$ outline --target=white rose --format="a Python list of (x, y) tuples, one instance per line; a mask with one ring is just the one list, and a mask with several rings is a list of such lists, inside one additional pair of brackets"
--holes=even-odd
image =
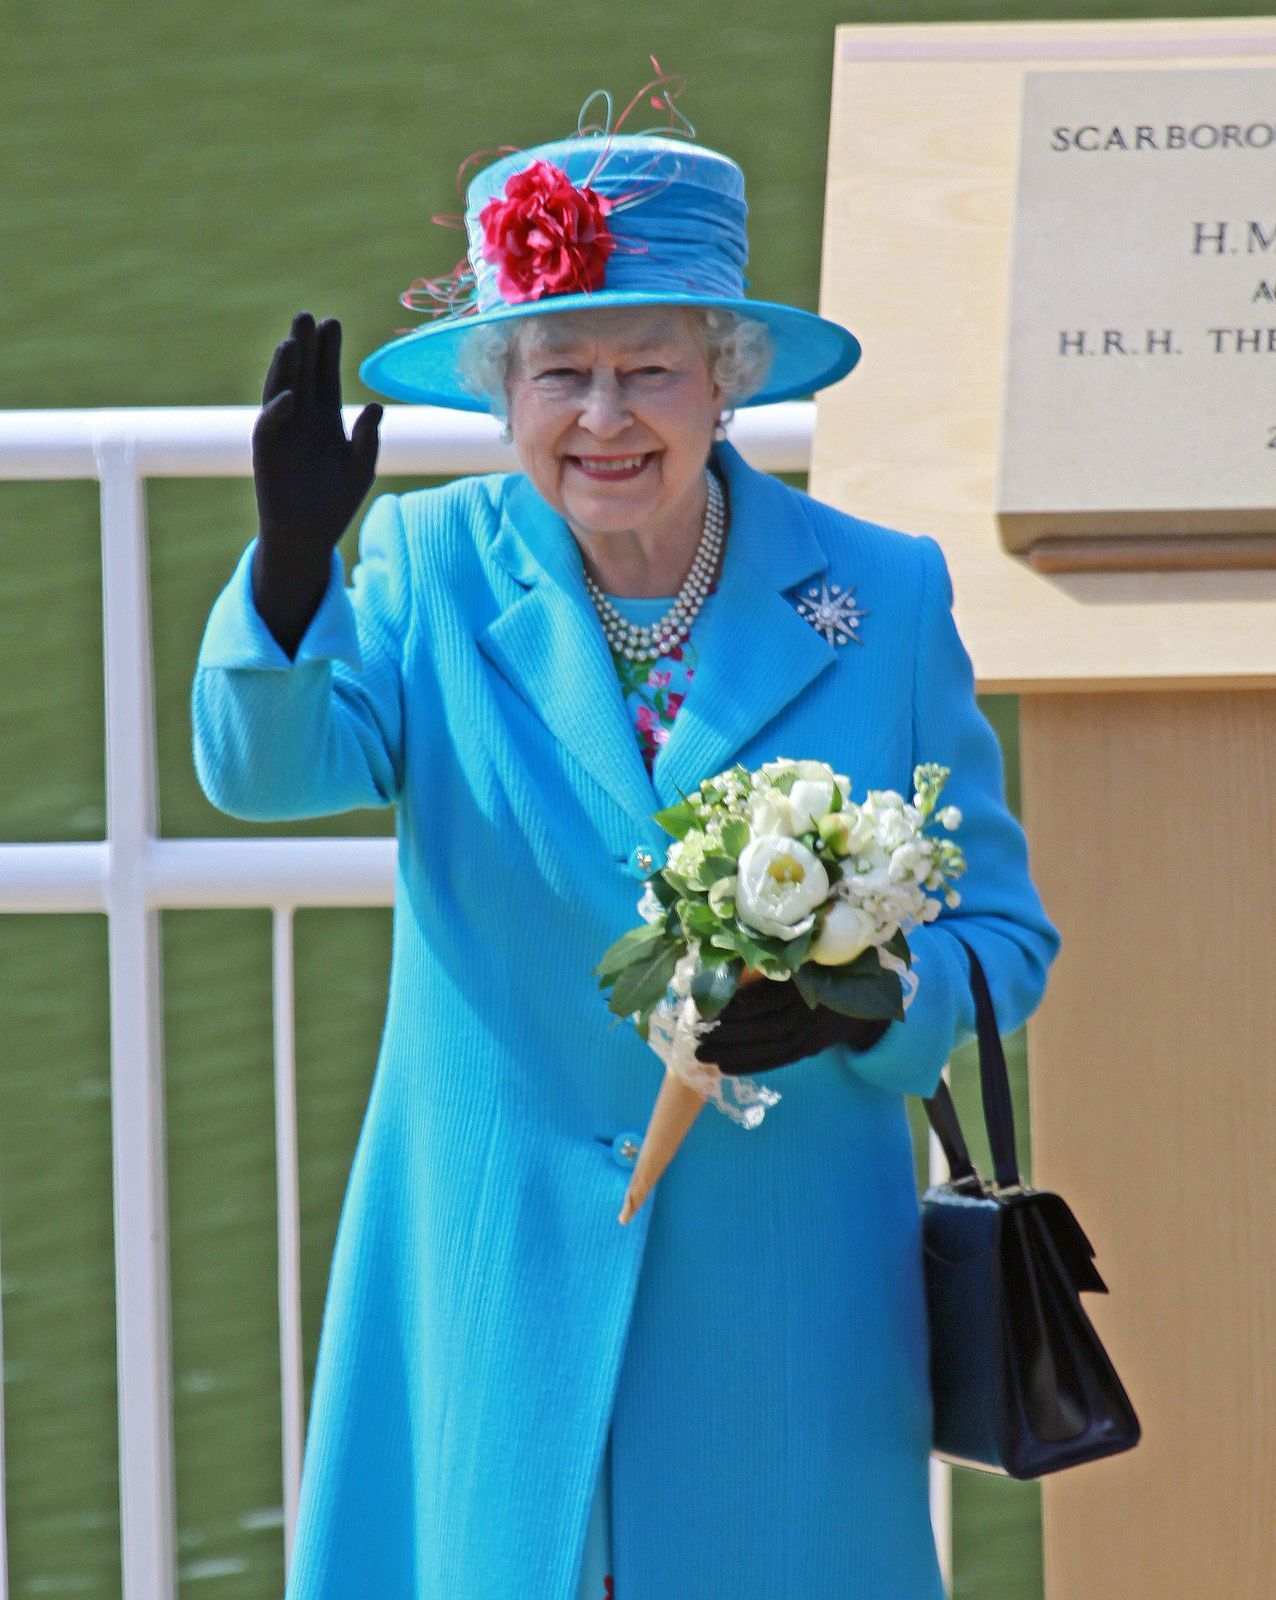
[(787, 797), (778, 791), (763, 787), (752, 791), (749, 797), (747, 808), (747, 818), (752, 836), (780, 836), (791, 837), (793, 833), (802, 830), (794, 826), (793, 810)]
[(832, 770), (823, 762), (808, 759), (778, 758), (774, 760), (762, 763), (759, 770), (768, 778), (773, 780), (790, 773), (803, 778), (818, 778), (824, 776), (832, 777)]
[(831, 809), (835, 783), (831, 774), (826, 777), (799, 777), (792, 786), (789, 797), (794, 819), (794, 833), (808, 832)]
[(871, 943), (876, 924), (874, 918), (861, 908), (839, 898), (825, 911), (821, 932), (811, 944), (809, 952), (812, 959), (823, 964), (840, 965), (855, 959)]
[(836, 776), (828, 763), (813, 759), (799, 759), (791, 763), (799, 778), (814, 781), (828, 780), (831, 784)]
[(788, 798), (792, 811), (791, 835), (806, 832), (831, 808), (835, 784), (842, 788), (844, 797), (849, 798), (849, 779), (836, 774), (826, 762), (809, 759), (780, 759), (763, 763), (760, 770), (772, 780), (788, 774), (795, 776)]
[(795, 839), (764, 834), (750, 840), (742, 850), (737, 864), (736, 909), (740, 921), (757, 931), (789, 940), (799, 937), (814, 924), (814, 908), (830, 893), (827, 872), (817, 856)]

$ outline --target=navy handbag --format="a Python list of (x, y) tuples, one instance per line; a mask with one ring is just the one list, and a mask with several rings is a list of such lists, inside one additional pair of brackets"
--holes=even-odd
[(1094, 1249), (1060, 1195), (1031, 1188), (1019, 1181), (1008, 1073), (991, 996), (981, 964), (971, 947), (960, 939), (967, 954), (975, 1003), (983, 1107), (996, 1176), (995, 1184), (982, 1179), (971, 1162), (946, 1082), (921, 1102), (946, 1154), (949, 1180), (927, 1188), (922, 1199), (922, 1234), (930, 1345), (930, 1377), (933, 1405), (933, 1453), (953, 1464), (1025, 1480), (1133, 1448), (1142, 1433), (1132, 1405), (1078, 1297), (1082, 1291), (1108, 1292), (1093, 1263)]

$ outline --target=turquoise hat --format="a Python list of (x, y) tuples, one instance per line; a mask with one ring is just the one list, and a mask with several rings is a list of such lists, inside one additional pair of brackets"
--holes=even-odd
[(465, 220), (469, 264), (458, 280), (469, 301), (373, 351), (361, 363), (358, 376), (369, 389), (395, 400), (487, 412), (489, 403), (462, 383), (457, 361), (465, 339), (477, 327), (580, 309), (657, 305), (726, 308), (763, 323), (770, 332), (775, 356), (763, 387), (738, 405), (755, 405), (809, 395), (849, 374), (862, 353), (858, 339), (838, 323), (799, 308), (744, 296), (747, 253), (744, 175), (731, 158), (690, 141), (654, 134), (575, 136), (509, 154), (479, 171), (467, 186)]

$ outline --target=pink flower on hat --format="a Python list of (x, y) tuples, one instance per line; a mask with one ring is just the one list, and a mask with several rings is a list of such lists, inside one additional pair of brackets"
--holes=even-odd
[(616, 244), (605, 219), (612, 202), (587, 186), (577, 188), (560, 168), (539, 158), (523, 171), (512, 175), (505, 184), (504, 196), (490, 199), (478, 214), (484, 237), (483, 257), (498, 267), (498, 288), (506, 303), (520, 303), (555, 294), (595, 290), (603, 285), (606, 263)]

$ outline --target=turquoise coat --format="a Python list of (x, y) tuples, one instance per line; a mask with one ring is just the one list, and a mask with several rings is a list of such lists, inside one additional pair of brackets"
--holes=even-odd
[[(287, 1600), (573, 1600), (592, 1493), (610, 1423), (617, 1600), (943, 1600), (927, 1497), (931, 1412), (919, 1211), (904, 1094), (931, 1094), (949, 1054), (974, 1028), (957, 928), (981, 954), (1004, 1031), (1020, 1025), (1039, 1002), (1059, 939), (1031, 882), (1024, 834), (1005, 804), (999, 744), (974, 699), (971, 665), (952, 621), (950, 578), (938, 543), (840, 513), (753, 469), (726, 444), (714, 447), (729, 492), (730, 528), (719, 586), (696, 625), (701, 667), (649, 780), (569, 529), (521, 475), (489, 475), (373, 501), (362, 523), (351, 588), (335, 551), (326, 596), (291, 662), (253, 609), (247, 547), (210, 612), (192, 689), (194, 757), (203, 791), (218, 808), (245, 819), (289, 819), (395, 804), (398, 859), (388, 1011), (327, 1285)], [(912, 935), (920, 986), (906, 1018), (863, 1055), (838, 1046), (762, 1077), (783, 1097), (751, 1131), (707, 1106), (648, 1203), (626, 1227), (616, 1217), (664, 1067), (628, 1024), (613, 1020), (590, 967), (638, 917), (631, 851), (669, 843), (650, 815), (730, 763), (820, 757), (865, 787), (909, 789), (916, 760), (946, 762), (969, 863), (960, 907)], [(823, 581), (855, 586), (861, 642), (830, 644), (795, 608), (796, 595)]]

